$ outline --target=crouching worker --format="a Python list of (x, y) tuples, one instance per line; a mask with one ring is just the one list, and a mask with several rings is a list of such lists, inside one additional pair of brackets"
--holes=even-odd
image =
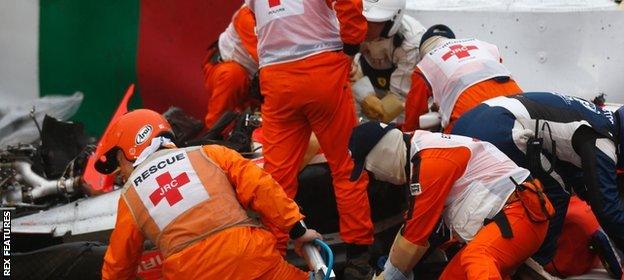
[(228, 111), (243, 111), (250, 106), (259, 106), (259, 98), (254, 95), (252, 90), (254, 77), (258, 70), (257, 37), (255, 33), (255, 18), (248, 6), (244, 5), (233, 15), (231, 23), (219, 37), (218, 41), (209, 48), (208, 53), (203, 64), (204, 86), (209, 97), (207, 112), (204, 121), (205, 127), (212, 128), (222, 115)]
[(411, 88), (406, 100), (404, 131), (410, 131), (420, 128), (419, 116), (427, 113), (429, 96), (438, 106), (442, 124), (445, 132), (450, 132), (454, 123), (461, 115), (485, 100), (499, 96), (507, 96), (523, 92), (513, 79), (511, 73), (502, 63), (502, 58), (497, 46), (474, 38), (456, 39), (454, 32), (446, 25), (434, 25), (427, 30), (421, 39), (419, 51), (421, 58), (412, 76)]
[[(542, 182), (546, 193), (556, 210), (556, 215), (550, 223), (550, 228), (545, 242), (533, 259), (542, 265), (546, 265), (552, 260), (566, 213), (571, 194), (575, 193), (589, 204), (600, 225), (619, 249), (624, 249), (624, 193), (619, 169), (624, 168), (624, 106), (614, 113), (596, 106), (590, 102), (576, 97), (547, 92), (532, 92), (513, 96), (491, 98), (466, 113), (457, 121), (452, 133), (476, 138), (492, 143), (519, 165), (530, 170), (533, 175)], [(621, 275), (620, 269), (615, 271)]]
[(429, 247), (428, 238), (434, 230), (440, 217), (458, 240), (467, 243), (450, 262), (441, 275), (441, 279), (500, 279), (510, 276), (519, 265), (537, 251), (546, 234), (549, 219), (554, 212), (551, 204), (542, 192), (540, 182), (531, 179), (529, 171), (519, 167), (491, 144), (466, 137), (421, 131), (415, 131), (413, 135), (405, 134), (392, 126), (371, 122), (355, 127), (349, 145), (356, 166), (351, 177), (356, 178), (363, 169), (370, 171), (377, 179), (397, 185), (408, 185), (410, 193), (410, 201), (405, 223), (395, 239), (383, 272), (375, 279), (413, 279), (412, 268), (418, 263)]
[[(169, 123), (159, 114), (150, 110), (140, 109), (128, 113), (120, 118), (102, 138), (102, 154), (97, 155), (96, 169), (107, 175), (118, 170), (126, 182), (119, 201), (116, 224), (111, 236), (102, 271), (102, 279), (134, 279), (145, 239), (152, 241), (159, 249), (165, 258), (162, 271), (165, 279), (308, 279), (308, 274), (287, 263), (276, 249), (276, 239), (273, 233), (278, 231), (289, 232), (297, 247), (321, 236), (315, 231), (306, 229), (300, 222), (303, 218), (295, 202), (288, 198), (279, 185), (264, 171), (233, 151), (221, 146), (210, 145), (199, 147), (177, 148), (171, 144), (172, 133)], [(248, 209), (259, 213), (262, 225), (247, 215)]]

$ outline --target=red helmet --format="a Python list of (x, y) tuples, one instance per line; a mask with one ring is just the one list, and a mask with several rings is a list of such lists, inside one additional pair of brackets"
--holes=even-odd
[(127, 113), (119, 118), (102, 137), (98, 145), (95, 166), (96, 170), (104, 174), (109, 174), (113, 172), (117, 169), (118, 165), (116, 158), (116, 151), (121, 150), (127, 159), (131, 161), (136, 160), (143, 150), (150, 145), (153, 138), (160, 136), (166, 136), (173, 137), (173, 132), (171, 127), (167, 120), (160, 114), (154, 111), (146, 109), (138, 109)]

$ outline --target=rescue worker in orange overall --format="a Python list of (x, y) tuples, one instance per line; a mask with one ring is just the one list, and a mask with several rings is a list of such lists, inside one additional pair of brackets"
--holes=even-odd
[(419, 128), (419, 116), (428, 112), (428, 99), (433, 96), (433, 102), (438, 105), (441, 116), (441, 123), (446, 133), (450, 133), (454, 122), (464, 113), (486, 100), (494, 97), (518, 94), (523, 92), (512, 78), (511, 73), (502, 63), (502, 59), (496, 46), (486, 42), (475, 39), (455, 39), (455, 35), (451, 29), (444, 25), (434, 25), (427, 30), (421, 40), (420, 52), (421, 60), (412, 76), (412, 86), (406, 101), (406, 120), (403, 127), (403, 131), (412, 131)]
[(410, 201), (405, 223), (395, 239), (383, 272), (376, 279), (394, 280), (414, 278), (412, 270), (430, 246), (428, 239), (438, 224), (439, 219), (443, 216), (444, 224), (457, 239), (467, 244), (451, 260), (439, 279), (501, 279), (507, 277), (524, 261), (537, 251), (545, 237), (548, 226), (548, 220), (555, 212), (542, 190), (539, 181), (531, 179), (529, 171), (519, 167), (491, 144), (462, 136), (450, 135), (419, 130), (411, 134), (404, 134), (393, 126), (370, 121), (355, 128), (351, 137), (349, 145), (356, 166), (352, 178), (357, 178), (364, 169), (370, 171), (376, 179), (396, 185), (409, 187)]
[[(358, 52), (360, 44), (366, 36), (366, 20), (362, 13), (362, 0), (246, 0), (247, 5), (254, 11), (257, 29), (261, 92), (264, 98), (261, 110), (263, 122), (265, 169), (282, 185), (289, 197), (294, 198), (297, 192), (297, 177), (299, 164), (303, 157), (312, 132), (315, 134), (326, 157), (331, 171), (339, 215), (340, 236), (347, 244), (347, 261), (345, 272), (345, 279), (370, 279), (372, 269), (369, 264), (368, 246), (373, 243), (373, 229), (367, 192), (368, 179), (365, 175), (352, 183), (348, 177), (354, 166), (348, 154), (348, 139), (356, 121), (353, 99), (348, 79), (353, 56)], [(280, 249), (285, 250), (285, 239), (278, 243)]]
[[(276, 239), (273, 233), (280, 231), (289, 231), (297, 249), (305, 242), (322, 237), (316, 231), (306, 229), (300, 222), (303, 218), (295, 202), (288, 198), (279, 185), (270, 175), (232, 150), (220, 146), (212, 145), (183, 148), (177, 148), (171, 143), (172, 133), (170, 125), (161, 115), (151, 110), (139, 109), (128, 113), (120, 118), (102, 138), (102, 153), (97, 155), (96, 170), (109, 175), (118, 169), (126, 182), (119, 199), (116, 224), (110, 239), (110, 244), (104, 258), (102, 279), (135, 279), (144, 241), (148, 239), (156, 245), (164, 257), (162, 276), (167, 279), (308, 279), (308, 274), (287, 263), (275, 247)], [(262, 224), (246, 215), (249, 209), (258, 213)]]
[(252, 11), (244, 5), (232, 16), (232, 21), (224, 32), (219, 37), (218, 41), (210, 47), (203, 65), (204, 81), (204, 86), (209, 96), (208, 108), (204, 123), (209, 129), (226, 111), (244, 111), (247, 107), (259, 103), (250, 95), (251, 81), (258, 70), (257, 39), (255, 32), (255, 21)]
[[(426, 29), (418, 21), (409, 15), (405, 15), (406, 5), (406, 0), (365, 0), (363, 4), (368, 29), (366, 39), (360, 47), (360, 54), (355, 56), (350, 75), (350, 80), (354, 83), (352, 87), (356, 102), (356, 111), (360, 110), (368, 119), (381, 121), (386, 123), (395, 119), (397, 123), (402, 123), (404, 118), (403, 108), (407, 94), (411, 88), (411, 77), (419, 58), (419, 42)], [(390, 102), (391, 98), (395, 102)]]

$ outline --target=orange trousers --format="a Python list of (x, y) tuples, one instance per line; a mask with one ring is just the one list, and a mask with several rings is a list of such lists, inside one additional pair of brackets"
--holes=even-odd
[[(350, 174), (354, 166), (348, 151), (348, 143), (351, 132), (356, 123), (355, 111), (348, 77), (351, 63), (350, 58), (341, 52), (325, 52), (301, 60), (267, 66), (261, 69), (260, 74), (261, 87), (264, 100), (262, 107), (264, 145), (263, 150), (265, 161), (264, 167), (282, 186), (289, 197), (294, 198), (297, 192), (298, 167), (305, 153), (312, 131), (314, 132), (327, 159), (332, 175), (334, 188), (340, 220), (339, 224), (341, 238), (346, 242), (352, 244), (373, 244), (373, 229), (367, 192), (368, 178), (365, 174), (356, 182), (349, 181)], [(279, 237), (278, 247), (285, 252), (287, 235)]]
[(464, 114), (481, 103), (489, 99), (500, 96), (506, 96), (518, 94), (523, 92), (514, 80), (510, 79), (509, 81), (501, 83), (497, 82), (493, 79), (489, 79), (478, 83), (464, 90), (458, 98), (453, 108), (449, 122), (449, 124), (444, 128), (445, 133), (450, 133), (454, 125), (454, 122)]
[(215, 64), (208, 62), (203, 66), (204, 76), (204, 86), (209, 96), (207, 112), (204, 121), (205, 127), (210, 127), (227, 111), (243, 111), (246, 107), (250, 105), (251, 99), (249, 96), (250, 78), (248, 73), (244, 67), (238, 63), (233, 61), (228, 61)]
[(504, 211), (509, 221), (514, 237), (508, 240), (502, 237), (499, 227), (493, 222), (483, 227), (469, 243), (454, 256), (441, 275), (439, 279), (510, 279), (510, 275), (527, 259), (537, 251), (545, 238), (549, 222), (534, 223), (529, 219), (521, 203), (517, 201), (506, 206)]
[(597, 253), (591, 250), (587, 245), (591, 239), (591, 237), (600, 227), (598, 222), (589, 205), (576, 196), (572, 196), (569, 203), (562, 229), (557, 245), (556, 252), (552, 261), (543, 268), (551, 274), (561, 277), (579, 276), (586, 273), (594, 267), (599, 261)]
[(276, 242), (275, 236), (266, 230), (260, 228), (244, 227), (236, 227), (225, 230), (203, 240), (177, 253), (170, 256), (164, 261), (162, 270), (164, 279), (237, 279), (246, 280), (250, 279), (265, 280), (277, 280), (286, 279), (305, 280), (309, 279), (309, 274), (288, 263), (281, 255), (275, 246)]

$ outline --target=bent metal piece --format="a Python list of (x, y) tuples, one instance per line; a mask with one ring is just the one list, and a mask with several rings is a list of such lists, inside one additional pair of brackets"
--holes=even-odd
[[(302, 250), (303, 252), (303, 256), (307, 263), (308, 267), (314, 274), (314, 280), (321, 280), (328, 279), (332, 280), (336, 277), (332, 268), (334, 263), (326, 264), (321, 255), (318, 249), (311, 243), (303, 245)], [(305, 228), (306, 226), (302, 220), (301, 222)], [(325, 245), (326, 248), (331, 251), (327, 245)], [(331, 262), (333, 262), (333, 255), (332, 258)]]
[(51, 195), (61, 193), (70, 193), (74, 191), (74, 185), (79, 182), (78, 177), (66, 179), (62, 178), (58, 180), (48, 180), (33, 172), (31, 168), (31, 163), (24, 161), (14, 161), (13, 166), (19, 173), (25, 182), (32, 186), (33, 188), (27, 192), (26, 196), (32, 200)]
[[(305, 258), (308, 264), (309, 269), (314, 273), (315, 280), (319, 280), (328, 279), (332, 280), (336, 278), (334, 271), (326, 265), (321, 255), (316, 247), (311, 243), (304, 245), (302, 249)], [(327, 277), (328, 273), (330, 275)]]

